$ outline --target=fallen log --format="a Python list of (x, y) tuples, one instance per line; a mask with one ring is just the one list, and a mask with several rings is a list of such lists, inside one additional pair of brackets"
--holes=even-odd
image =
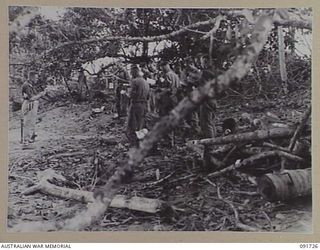
[(279, 151), (267, 151), (259, 154), (256, 154), (250, 157), (245, 159), (239, 163), (236, 162), (228, 167), (216, 172), (214, 172), (208, 175), (207, 177), (217, 177), (222, 175), (226, 173), (227, 172), (238, 169), (247, 165), (251, 165), (255, 162), (261, 159), (277, 156), (282, 157), (289, 158), (287, 159), (298, 161), (303, 161), (305, 160), (299, 157), (285, 152)]
[(251, 164), (256, 161), (262, 159), (270, 157), (277, 156), (277, 151), (267, 151), (269, 152), (264, 152), (253, 156), (243, 160), (242, 162), (238, 163), (237, 162), (219, 171), (211, 173), (206, 177), (217, 177), (222, 175), (228, 172), (242, 167), (246, 165)]
[[(63, 181), (65, 181), (64, 177), (56, 173), (51, 169), (49, 169), (38, 173), (39, 183), (25, 190), (22, 194), (29, 195), (35, 192), (40, 192), (48, 195), (52, 195), (57, 197), (75, 200), (88, 203), (86, 212), (80, 212), (79, 214), (85, 216), (87, 212), (99, 214), (104, 210), (104, 204), (97, 201), (94, 197), (92, 192), (71, 189), (63, 187), (60, 187), (50, 183), (49, 180), (56, 179)], [(159, 200), (140, 197), (133, 197), (129, 198), (123, 195), (115, 195), (113, 199), (110, 202), (110, 207), (119, 208), (125, 208), (137, 211), (141, 211), (149, 213), (166, 212), (173, 208), (166, 203)], [(21, 232), (44, 231), (54, 231), (60, 228), (60, 222), (48, 222), (38, 221), (36, 222), (25, 222), (19, 223), (8, 229), (11, 232)], [(73, 223), (68, 226), (73, 227), (78, 224), (85, 225), (93, 218), (90, 218), (83, 217), (81, 222), (77, 222), (67, 218), (67, 220)]]
[(213, 145), (217, 145), (244, 142), (253, 141), (270, 139), (281, 138), (285, 138), (289, 137), (293, 135), (295, 131), (293, 129), (283, 128), (273, 128), (269, 130), (258, 130), (253, 132), (249, 132), (231, 135), (226, 136), (222, 137), (211, 138), (198, 140), (189, 141), (186, 143), (190, 144)]
[[(25, 195), (30, 195), (37, 192), (65, 199), (71, 199), (82, 202), (89, 203), (95, 202), (94, 201), (93, 193), (88, 191), (78, 190), (58, 186), (50, 183), (49, 180), (52, 180), (53, 178), (58, 179), (64, 181), (64, 177), (55, 173), (52, 169), (48, 169), (37, 175), (40, 177), (39, 183), (27, 189), (20, 194)], [(156, 213), (162, 210), (164, 206), (164, 202), (156, 199), (152, 199), (140, 197), (129, 197), (122, 195), (116, 195), (112, 200), (109, 207), (118, 208), (127, 208), (131, 210), (140, 211), (150, 213)]]
[(273, 149), (279, 150), (284, 152), (291, 153), (288, 149), (274, 144), (266, 142), (263, 142), (262, 146), (265, 147), (267, 147)]
[(241, 153), (241, 154), (246, 155), (250, 155), (248, 156), (252, 155), (261, 154), (259, 153), (270, 151), (270, 150), (260, 147), (252, 146), (253, 147), (249, 147), (240, 149)]

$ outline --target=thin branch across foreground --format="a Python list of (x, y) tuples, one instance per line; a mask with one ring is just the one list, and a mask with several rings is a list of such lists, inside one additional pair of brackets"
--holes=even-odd
[(253, 30), (251, 43), (236, 59), (232, 66), (225, 72), (216, 78), (204, 83), (203, 86), (193, 91), (189, 96), (185, 98), (166, 116), (159, 121), (147, 135), (141, 143), (139, 147), (131, 150), (128, 155), (128, 160), (124, 164), (119, 166), (118, 169), (108, 181), (107, 184), (95, 192), (95, 197), (94, 202), (88, 205), (86, 210), (82, 211), (71, 218), (63, 221), (51, 222), (32, 222), (19, 224), (12, 228), (12, 231), (55, 231), (59, 230), (66, 231), (79, 231), (84, 229), (101, 218), (108, 208), (113, 198), (124, 183), (130, 181), (133, 175), (133, 170), (140, 165), (153, 147), (162, 137), (178, 125), (183, 118), (208, 98), (215, 98), (217, 94), (228, 88), (233, 81), (242, 79), (250, 69), (252, 64), (263, 48), (267, 40), (270, 31), (272, 30), (274, 22), (273, 17), (266, 15), (261, 15), (258, 19)]

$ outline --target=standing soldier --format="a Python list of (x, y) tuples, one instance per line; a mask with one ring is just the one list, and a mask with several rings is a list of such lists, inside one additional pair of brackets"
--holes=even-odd
[(138, 65), (131, 65), (131, 74), (132, 78), (131, 83), (131, 89), (129, 94), (130, 102), (129, 113), (127, 127), (127, 136), (131, 144), (132, 145), (137, 146), (138, 141), (135, 132), (141, 130), (144, 126), (144, 122), (145, 116), (147, 112), (147, 104), (149, 96), (149, 86), (142, 76), (142, 73)]
[[(217, 103), (215, 99), (211, 99), (207, 98), (200, 107), (200, 123), (202, 138), (212, 138), (216, 136), (215, 119), (215, 115), (217, 108)], [(209, 65), (209, 59), (205, 56), (201, 56), (199, 62), (202, 72), (199, 81), (200, 84), (203, 84), (209, 80), (213, 79), (213, 78), (217, 77), (217, 70), (212, 67), (212, 65)], [(203, 155), (204, 163), (204, 171), (216, 169), (217, 166), (214, 166), (210, 160), (210, 153), (213, 147), (209, 146), (205, 146)]]
[[(193, 90), (195, 86), (196, 81), (195, 81), (188, 75), (194, 70), (189, 66), (192, 65), (192, 62), (188, 61), (187, 60), (186, 65), (181, 65), (181, 71), (180, 75), (181, 83), (181, 89), (180, 91), (181, 95), (181, 99), (189, 95)], [(198, 138), (198, 134), (200, 133), (198, 108), (187, 115), (185, 119), (184, 123), (190, 126), (190, 132), (188, 132), (188, 137), (194, 138), (194, 139)]]
[(120, 65), (118, 65), (118, 72), (117, 76), (118, 82), (116, 89), (116, 108), (118, 115), (118, 117), (126, 116), (127, 114), (127, 108), (129, 104), (129, 102), (128, 98), (126, 94), (126, 87), (125, 85), (129, 83), (130, 77), (126, 69)]
[(177, 74), (173, 72), (170, 66), (167, 62), (165, 62), (160, 64), (160, 69), (163, 73), (164, 77), (161, 88), (162, 89), (159, 102), (159, 115), (162, 116), (167, 115), (176, 105), (178, 101), (177, 94), (180, 87), (180, 80)]
[(153, 62), (150, 62), (147, 66), (148, 69), (150, 73), (150, 77), (152, 84), (150, 84), (150, 92), (149, 109), (150, 111), (155, 113), (157, 112), (156, 97), (155, 91), (156, 87), (156, 68)]
[[(215, 99), (207, 99), (200, 107), (200, 125), (203, 139), (204, 138), (212, 138), (216, 136), (216, 130), (214, 122), (215, 118), (215, 115), (217, 107), (217, 103)], [(203, 71), (202, 73), (200, 82), (204, 83), (207, 81), (212, 79), (216, 77), (215, 73), (212, 68), (209, 64), (209, 60), (207, 56), (203, 55), (201, 55), (199, 59), (200, 63), (200, 66)]]
[(215, 137), (216, 133), (216, 130), (214, 122), (215, 118), (215, 114), (217, 106), (217, 104), (215, 100), (213, 99), (208, 99), (210, 100), (206, 100), (200, 107), (200, 121), (201, 133), (203, 138), (211, 138)]
[(156, 112), (156, 104), (155, 89), (156, 85), (155, 74), (155, 69), (153, 66), (152, 62), (148, 64), (142, 64), (141, 68), (142, 74), (143, 72), (143, 77), (147, 82), (148, 83), (150, 88), (148, 104), (148, 112), (152, 112), (152, 113)]
[(22, 85), (22, 91), (23, 101), (21, 109), (22, 113), (21, 122), (21, 126), (22, 136), (21, 140), (23, 144), (23, 149), (30, 149), (34, 148), (29, 144), (34, 142), (36, 137), (35, 128), (39, 103), (38, 99), (45, 95), (47, 92), (42, 92), (37, 95), (33, 85), (37, 82), (37, 76), (36, 72), (30, 71), (28, 77), (28, 81)]
[[(171, 69), (169, 64), (166, 62), (164, 62), (160, 64), (160, 70), (162, 71), (164, 79), (163, 80), (161, 84), (161, 92), (159, 98), (159, 114), (160, 116), (164, 116), (166, 115), (177, 105), (178, 101), (178, 93), (181, 86), (180, 80), (177, 74)], [(168, 135), (169, 138), (171, 142), (171, 146), (174, 146), (175, 142), (175, 135), (174, 131)]]
[(84, 69), (82, 67), (79, 71), (78, 79), (79, 91), (79, 100), (81, 101), (85, 99), (86, 95), (87, 95), (89, 90), (88, 88), (87, 81), (86, 77), (84, 73)]

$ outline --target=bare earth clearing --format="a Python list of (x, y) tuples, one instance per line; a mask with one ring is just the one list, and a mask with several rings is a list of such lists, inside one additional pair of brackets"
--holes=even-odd
[[(257, 193), (254, 181), (247, 175), (236, 173), (208, 180), (203, 175), (195, 163), (196, 154), (185, 147), (184, 143), (180, 137), (175, 150), (159, 145), (160, 153), (154, 156), (149, 156), (141, 167), (135, 170), (135, 176), (132, 182), (122, 188), (120, 194), (158, 199), (169, 202), (177, 208), (174, 214), (151, 214), (124, 209), (109, 208), (102, 220), (88, 229), (95, 231), (168, 231), (172, 230), (185, 231), (192, 230), (205, 231), (225, 230), (242, 231), (236, 224), (234, 218), (235, 208), (242, 223), (260, 231), (312, 232), (312, 206), (310, 198), (287, 203), (271, 203), (266, 201)], [(75, 104), (68, 102), (63, 104), (52, 104), (40, 113), (41, 120), (37, 125), (38, 135), (34, 150), (22, 150), (20, 142), (20, 124), (18, 112), (10, 115), (9, 145), (10, 149), (9, 180), (9, 196), (8, 227), (23, 221), (49, 221), (72, 217), (76, 212), (85, 208), (85, 204), (76, 201), (66, 200), (37, 193), (30, 196), (22, 196), (20, 192), (37, 182), (36, 172), (50, 168), (68, 178), (67, 187), (90, 191), (101, 182), (93, 183), (95, 172), (93, 161), (98, 158), (100, 174), (106, 178), (110, 177), (128, 149), (124, 134), (125, 120), (112, 120), (111, 105), (106, 103), (106, 112), (90, 118), (92, 105), (87, 103)], [(272, 105), (266, 110), (276, 113), (286, 123), (294, 122), (299, 116), (295, 117), (293, 110), (297, 110), (303, 113), (311, 94), (303, 90), (290, 96), (290, 100), (279, 99), (274, 101), (263, 101)], [(221, 101), (217, 117), (218, 122), (228, 116), (237, 117), (258, 100), (245, 101), (237, 97), (231, 102), (225, 99)], [(117, 144), (110, 145), (103, 143), (99, 139), (101, 135), (115, 139)], [(251, 109), (251, 113), (259, 117), (264, 111)], [(160, 173), (160, 179), (170, 176), (161, 182), (156, 182), (156, 172)], [(217, 187), (220, 187), (222, 200), (217, 197)]]

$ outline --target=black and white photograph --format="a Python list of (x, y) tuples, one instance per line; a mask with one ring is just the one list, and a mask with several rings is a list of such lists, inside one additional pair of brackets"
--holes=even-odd
[(313, 234), (312, 199), (311, 126), (312, 8), (166, 8), (34, 6), (8, 6), (9, 52), (9, 134), (7, 224), (7, 232), (98, 231), (180, 231), (298, 233)]

